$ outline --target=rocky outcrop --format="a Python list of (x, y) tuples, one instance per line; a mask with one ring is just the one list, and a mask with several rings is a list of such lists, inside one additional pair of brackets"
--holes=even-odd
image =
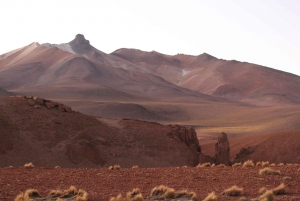
[(51, 109), (53, 108), (58, 110), (62, 112), (72, 112), (72, 111), (71, 107), (49, 100), (44, 99), (34, 96), (22, 96), (18, 95), (16, 96), (10, 96), (12, 97), (19, 98), (23, 98), (27, 99), (27, 103), (35, 109), (40, 109), (42, 105), (43, 106), (49, 109)]
[(229, 166), (231, 165), (230, 156), (230, 147), (229, 142), (227, 136), (227, 134), (222, 132), (218, 138), (218, 142), (215, 145), (215, 153), (214, 157), (209, 156), (202, 153), (200, 153), (199, 158), (199, 163), (207, 163), (205, 162), (213, 163), (217, 165), (219, 164), (223, 164)]
[(195, 147), (197, 151), (201, 153), (201, 148), (199, 144), (199, 140), (198, 140), (196, 132), (194, 128), (187, 128), (183, 126), (177, 125), (170, 125), (171, 128), (172, 126), (172, 132), (171, 132), (167, 135), (172, 138), (177, 137), (188, 146), (193, 146)]
[(220, 136), (218, 137), (218, 141), (215, 145), (215, 154), (214, 159), (216, 164), (223, 164), (228, 166), (231, 165), (230, 156), (230, 147), (229, 142), (227, 136), (227, 134), (222, 132)]
[(237, 153), (233, 161), (234, 163), (243, 162), (249, 159), (250, 155), (255, 151), (255, 147), (249, 147), (247, 148), (242, 148), (239, 153)]

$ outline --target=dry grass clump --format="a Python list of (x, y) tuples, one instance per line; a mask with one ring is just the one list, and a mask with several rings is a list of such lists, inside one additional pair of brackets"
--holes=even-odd
[(281, 184), (272, 190), (273, 194), (278, 195), (286, 194), (286, 189), (284, 183)]
[(58, 190), (54, 190), (50, 191), (49, 196), (48, 194), (47, 198), (54, 199), (58, 200), (70, 198), (75, 198), (75, 201), (87, 201), (88, 199), (88, 193), (85, 191), (81, 189), (77, 190), (75, 186), (70, 186), (70, 188), (66, 190), (62, 191)]
[(26, 193), (22, 193), (17, 196), (14, 201), (30, 201), (35, 198), (41, 198), (40, 194), (39, 193), (36, 189), (29, 189), (24, 192)]
[(261, 188), (260, 188), (258, 192), (260, 195), (264, 194), (267, 190), (267, 188), (263, 187)]
[(200, 168), (207, 167), (211, 167), (211, 164), (209, 163), (202, 163), (204, 164), (199, 164), (195, 167)]
[(214, 192), (213, 192), (209, 194), (203, 201), (218, 201), (218, 199)]
[(280, 175), (280, 171), (277, 171), (270, 168), (266, 168), (259, 170), (259, 174), (262, 175)]
[(284, 166), (284, 163), (279, 163), (278, 166)]
[(269, 162), (267, 160), (266, 162), (262, 162), (261, 165), (263, 167), (268, 167), (269, 166)]
[(33, 168), (34, 166), (35, 165), (31, 162), (24, 164), (24, 167), (27, 168)]
[(131, 192), (127, 192), (126, 197), (128, 200), (135, 201), (143, 201), (144, 199), (141, 193), (139, 188), (137, 188), (133, 189)]
[(136, 165), (135, 165), (131, 168), (133, 169), (137, 169), (140, 168)]
[(107, 169), (112, 170), (120, 170), (121, 169), (120, 165), (113, 165), (115, 166), (111, 166)]
[(274, 199), (274, 195), (272, 191), (270, 190), (266, 191), (259, 197), (260, 198), (253, 200), (256, 201), (273, 201)]
[(231, 187), (232, 188), (227, 189), (222, 192), (222, 195), (231, 196), (240, 196), (242, 194), (243, 190), (243, 188), (240, 188), (235, 185)]
[(262, 162), (258, 162), (257, 161), (256, 166), (262, 166)]
[(289, 163), (288, 162), (287, 166), (293, 166), (293, 164)]
[(248, 160), (243, 163), (243, 167), (253, 167), (254, 165), (254, 164), (252, 160)]
[(276, 165), (277, 164), (274, 163), (270, 164), (270, 167), (275, 167)]
[(228, 167), (224, 164), (220, 164), (215, 167)]
[(292, 180), (292, 178), (287, 176), (282, 178), (284, 181), (288, 181)]
[(190, 200), (197, 200), (197, 197), (195, 192), (190, 192), (186, 190), (176, 191), (172, 188), (170, 188), (166, 186), (162, 185), (155, 187), (151, 190), (150, 197), (150, 198), (155, 200), (158, 199), (175, 199), (184, 198)]
[(59, 166), (55, 166), (55, 169), (59, 169), (61, 167)]
[(242, 163), (234, 163), (232, 166), (234, 167), (241, 166), (242, 166)]
[(211, 167), (215, 167), (215, 164), (212, 164)]

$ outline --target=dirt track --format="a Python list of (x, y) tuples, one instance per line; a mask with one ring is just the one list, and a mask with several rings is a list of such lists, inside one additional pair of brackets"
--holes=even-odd
[[(222, 197), (222, 191), (234, 185), (244, 188), (244, 192), (242, 196), (253, 198), (259, 196), (258, 191), (262, 186), (271, 189), (284, 182), (287, 188), (287, 195), (276, 196), (275, 200), (300, 200), (300, 177), (299, 166), (284, 166), (272, 168), (281, 171), (281, 176), (262, 176), (257, 173), (261, 167), (248, 168), (238, 167), (234, 167), (186, 168), (149, 168), (112, 170), (104, 169), (72, 169), (28, 168), (21, 167), (19, 168), (0, 168), (0, 201), (11, 201), (22, 191), (32, 188), (38, 189), (41, 195), (47, 196), (51, 189), (67, 189), (72, 185), (85, 190), (88, 192), (90, 201), (108, 201), (110, 197), (116, 196), (120, 193), (124, 194), (136, 187), (140, 188), (144, 198), (148, 197), (152, 188), (158, 185), (166, 185), (177, 190), (185, 189), (196, 192), (199, 201), (204, 199), (208, 193), (214, 191), (220, 200), (238, 200), (242, 197)], [(291, 181), (285, 178), (290, 177)]]

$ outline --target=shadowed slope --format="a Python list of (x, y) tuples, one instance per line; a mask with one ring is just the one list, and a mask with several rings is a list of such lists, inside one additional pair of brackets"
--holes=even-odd
[(107, 167), (110, 165), (119, 164), (123, 167), (131, 167), (134, 165), (141, 167), (196, 165), (198, 161), (198, 153), (199, 149), (195, 145), (199, 146), (198, 141), (193, 144), (189, 144), (181, 140), (181, 135), (185, 135), (191, 133), (188, 129), (178, 126), (164, 126), (160, 124), (133, 120), (127, 120), (115, 121), (98, 119), (94, 117), (81, 114), (77, 112), (62, 112), (55, 108), (48, 109), (45, 105), (30, 106), (30, 99), (22, 97), (10, 97), (0, 99), (0, 166), (22, 166), (26, 163), (31, 162), (36, 166), (51, 167), (59, 166), (64, 167)]

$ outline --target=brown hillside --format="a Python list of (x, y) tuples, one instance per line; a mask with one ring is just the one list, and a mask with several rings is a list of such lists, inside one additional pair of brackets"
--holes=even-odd
[[(229, 139), (231, 152), (231, 159), (235, 162), (243, 162), (249, 159), (256, 162), (261, 161), (268, 161), (271, 163), (286, 163), (300, 163), (300, 147), (299, 143), (300, 137), (300, 131), (288, 131), (284, 132), (281, 132), (266, 134), (246, 136), (244, 137), (238, 137)], [(200, 145), (204, 154), (213, 155), (215, 147), (216, 140), (211, 140), (209, 141), (201, 141)], [(242, 154), (236, 158), (236, 156), (243, 148), (248, 150), (243, 152), (248, 154)]]
[(30, 97), (9, 97), (0, 99), (0, 139), (0, 166), (21, 166), (29, 162), (33, 162), (36, 166), (51, 167), (59, 166), (64, 167), (107, 167), (111, 165), (118, 164), (124, 167), (131, 167), (135, 165), (142, 167), (155, 167), (193, 165), (198, 164), (198, 155), (200, 148), (194, 131), (178, 126), (166, 126), (156, 123), (152, 123), (134, 120), (112, 120), (98, 119), (92, 116), (87, 116), (77, 112), (71, 111), (65, 106), (52, 102), (37, 98), (36, 102)]
[(144, 52), (139, 50), (129, 49), (120, 49), (112, 53), (112, 54), (140, 66), (147, 72), (160, 76), (172, 83), (185, 88), (202, 93), (253, 104), (260, 105), (292, 104), (299, 103), (300, 93), (300, 77), (292, 74), (253, 64), (244, 62), (222, 60), (205, 53), (198, 56), (192, 56), (180, 54), (173, 56), (163, 54), (155, 52)]

